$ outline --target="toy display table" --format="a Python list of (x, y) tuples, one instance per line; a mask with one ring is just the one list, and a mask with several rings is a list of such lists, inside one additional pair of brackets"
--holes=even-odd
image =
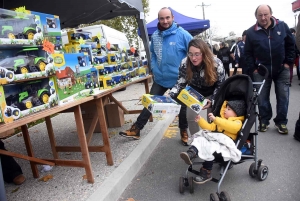
[[(128, 110), (112, 96), (112, 93), (135, 83), (144, 83), (145, 87), (145, 93), (149, 93), (148, 79), (153, 76), (148, 76), (139, 78), (133, 81), (102, 92), (96, 95), (88, 97), (38, 112), (22, 118), (11, 123), (1, 124), (0, 127), (1, 132), (4, 132), (10, 129), (21, 127), (28, 156), (10, 151), (0, 150), (0, 154), (6, 155), (23, 159), (30, 161), (33, 177), (38, 178), (39, 174), (37, 166), (39, 164), (65, 166), (78, 167), (85, 168), (88, 183), (94, 183), (93, 173), (92, 171), (89, 152), (105, 152), (108, 165), (113, 165), (113, 162), (108, 133), (104, 109), (103, 99), (108, 97), (114, 102), (123, 110), (125, 114), (133, 114), (140, 113), (142, 110)], [(79, 142), (79, 146), (57, 146), (56, 143), (51, 120), (50, 116), (57, 113), (62, 113), (64, 112), (74, 112)], [(26, 124), (43, 118), (45, 118), (49, 138), (53, 155), (53, 159), (43, 159), (35, 157), (33, 151), (28, 130)], [(87, 135), (85, 135), (83, 120), (80, 106), (85, 103), (94, 104), (97, 109), (90, 126)], [(89, 146), (90, 141), (94, 132), (96, 126), (99, 121), (100, 124), (101, 132), (103, 139), (103, 145), (95, 146)], [(74, 160), (60, 159), (57, 152), (82, 152), (82, 160)], [(151, 117), (150, 121), (152, 121)]]

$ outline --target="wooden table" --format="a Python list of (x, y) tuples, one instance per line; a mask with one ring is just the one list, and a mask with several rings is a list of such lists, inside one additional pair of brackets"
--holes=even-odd
[[(106, 90), (96, 95), (84, 98), (68, 103), (35, 113), (10, 123), (0, 125), (1, 132), (4, 132), (10, 129), (21, 127), (28, 156), (16, 153), (10, 151), (0, 150), (0, 154), (6, 155), (23, 159), (30, 161), (32, 171), (34, 178), (39, 178), (39, 173), (37, 167), (38, 164), (65, 166), (80, 167), (85, 168), (88, 183), (94, 183), (94, 180), (91, 165), (89, 152), (106, 152), (107, 165), (113, 165), (113, 162), (108, 133), (104, 109), (103, 98), (109, 97), (111, 101), (115, 102), (119, 107), (123, 109), (125, 114), (130, 114), (139, 113), (141, 110), (136, 110), (130, 111), (125, 108), (112, 96), (112, 93), (123, 88), (136, 83), (145, 83), (145, 92), (149, 93), (148, 79), (152, 76), (147, 76), (108, 90)], [(65, 111), (71, 112), (70, 111), (74, 112), (79, 142), (79, 146), (57, 146), (56, 143), (52, 125), (50, 116), (57, 113), (67, 112)], [(49, 138), (53, 155), (53, 159), (41, 159), (34, 156), (29, 134), (26, 124), (43, 118), (45, 118)], [(96, 104), (97, 112), (94, 116), (87, 134), (86, 136), (85, 134), (80, 105), (86, 103)], [(98, 121), (99, 121), (103, 140), (103, 145), (99, 146), (89, 146), (93, 134)], [(82, 152), (82, 160), (73, 160), (59, 159), (58, 152)]]

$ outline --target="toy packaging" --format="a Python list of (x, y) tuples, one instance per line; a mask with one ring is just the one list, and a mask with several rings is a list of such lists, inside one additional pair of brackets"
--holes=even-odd
[(8, 123), (25, 116), (34, 113), (54, 106), (58, 104), (58, 99), (55, 81), (55, 77), (46, 78), (42, 79), (29, 81), (21, 83), (13, 84), (8, 84), (0, 87), (0, 107), (2, 115), (3, 122)]
[(181, 106), (180, 104), (179, 104), (171, 98), (170, 97), (153, 95), (148, 94), (144, 94), (142, 98), (142, 102), (143, 106), (149, 110), (152, 114), (153, 115), (173, 114), (179, 114)]
[(199, 93), (194, 89), (189, 86), (188, 86), (180, 92), (177, 98), (190, 108), (195, 112), (198, 114), (199, 114), (203, 107), (204, 106), (207, 104), (207, 101), (204, 96)]
[(60, 100), (59, 104), (67, 103), (68, 102), (95, 94), (99, 89), (99, 81), (98, 70), (92, 66), (90, 66), (88, 60), (88, 56), (84, 55), (84, 53), (73, 53), (69, 54), (67, 53), (63, 54), (57, 53), (59, 54), (52, 54), (52, 55), (56, 69), (56, 73), (58, 89), (58, 95)]

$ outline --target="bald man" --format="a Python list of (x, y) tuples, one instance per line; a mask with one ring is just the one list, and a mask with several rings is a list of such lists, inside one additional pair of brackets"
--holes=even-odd
[(266, 132), (270, 124), (270, 120), (273, 115), (270, 100), (270, 91), (273, 80), (274, 84), (277, 102), (276, 111), (277, 113), (274, 119), (275, 126), (280, 134), (288, 134), (288, 130), (286, 126), (288, 121), (287, 117), (289, 102), (289, 95), (290, 75), (289, 66), (293, 64), (295, 55), (294, 44), (295, 44), (293, 36), (288, 27), (287, 24), (279, 20), (272, 16), (272, 8), (268, 5), (259, 5), (255, 12), (256, 24), (251, 27), (247, 30), (245, 46), (244, 52), (245, 56), (245, 64), (249, 74), (255, 82), (262, 82), (264, 78), (264, 72), (258, 68), (258, 64), (260, 63), (267, 67), (269, 73), (258, 99), (259, 113), (261, 117), (259, 129), (260, 132)]
[[(183, 58), (187, 57), (188, 44), (192, 37), (187, 31), (174, 22), (174, 17), (172, 12), (169, 8), (165, 7), (158, 12), (158, 20), (157, 29), (151, 37), (151, 44), (150, 48), (151, 54), (151, 70), (153, 74), (154, 81), (149, 94), (156, 95), (163, 95), (166, 91), (174, 86), (177, 80), (179, 71), (179, 67)], [(151, 114), (145, 107), (134, 124), (126, 131), (118, 132), (121, 136), (134, 139), (136, 140), (140, 138), (140, 132), (146, 124), (151, 115)], [(186, 116), (186, 106), (182, 104), (179, 116), (179, 125), (182, 143), (187, 146), (188, 139), (187, 128), (188, 126)]]

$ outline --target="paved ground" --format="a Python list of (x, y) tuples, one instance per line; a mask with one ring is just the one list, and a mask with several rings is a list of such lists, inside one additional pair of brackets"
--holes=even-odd
[[(249, 161), (236, 166), (228, 172), (221, 186), (221, 190), (227, 191), (231, 195), (231, 200), (240, 201), (244, 200), (253, 201), (293, 201), (300, 200), (300, 173), (299, 169), (300, 165), (299, 157), (300, 149), (300, 142), (293, 139), (293, 135), (295, 127), (295, 123), (298, 117), (299, 113), (300, 86), (296, 76), (294, 76), (294, 82), (290, 90), (290, 103), (288, 117), (289, 121), (288, 125), (289, 135), (280, 135), (274, 127), (274, 123), (272, 122), (268, 131), (264, 133), (259, 133), (258, 140), (258, 158), (263, 159), (263, 163), (269, 167), (269, 173), (268, 178), (264, 181), (259, 181), (250, 177), (248, 173), (250, 164), (254, 161)], [(148, 160), (131, 183), (117, 201), (133, 200), (140, 201), (148, 201), (159, 200), (163, 201), (184, 200), (209, 200), (209, 194), (217, 191), (217, 184), (213, 182), (209, 182), (204, 185), (195, 185), (194, 194), (190, 194), (187, 187), (184, 194), (179, 194), (179, 177), (184, 176), (188, 166), (183, 162), (179, 156), (181, 151), (186, 151), (188, 147), (183, 147), (179, 142), (180, 136), (177, 129), (170, 128)], [(219, 166), (215, 165), (213, 171), (213, 175), (218, 179), (219, 171)], [(274, 93), (273, 91), (271, 98), (273, 108), (276, 108)]]

